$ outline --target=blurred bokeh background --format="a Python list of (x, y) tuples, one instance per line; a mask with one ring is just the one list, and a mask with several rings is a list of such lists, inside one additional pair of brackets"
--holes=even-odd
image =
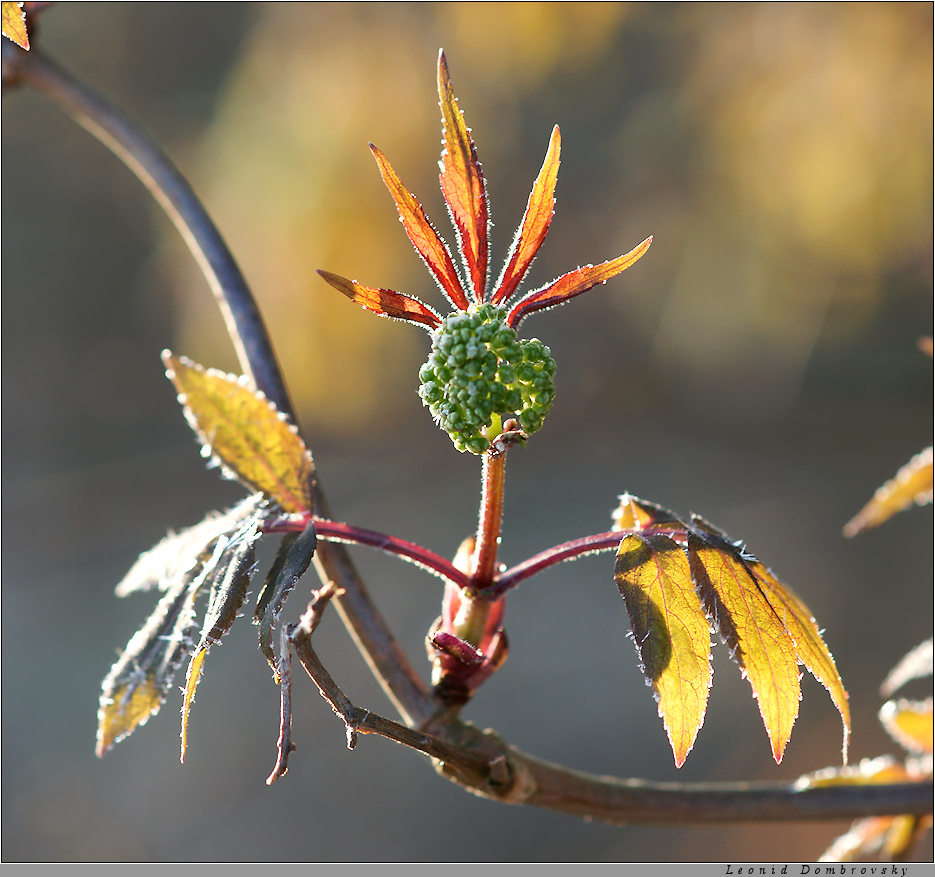
[[(444, 235), (452, 239), (436, 181), (440, 131), (434, 75), (441, 45), (489, 182), (495, 263), (504, 257), (556, 122), (564, 140), (555, 219), (528, 286), (623, 253), (653, 233), (649, 255), (611, 283), (523, 326), (550, 346), (558, 365), (556, 404), (543, 431), (510, 461), (502, 559), (511, 564), (553, 543), (606, 529), (618, 494), (626, 490), (684, 513), (695, 510), (746, 543), (805, 598), (821, 623), (851, 696), (854, 759), (898, 750), (877, 725), (878, 684), (902, 655), (932, 632), (932, 510), (914, 510), (851, 542), (840, 527), (932, 436), (932, 364), (915, 346), (932, 328), (932, 6), (928, 4), (77, 4), (54, 6), (41, 21), (42, 49), (119, 104), (164, 146), (201, 195), (242, 265), (268, 323), (326, 489), (339, 518), (421, 542), (449, 556), (475, 525), (478, 463), (436, 430), (414, 391), (427, 335), (356, 309), (316, 277), (317, 267), (418, 295), (438, 308), (441, 299), (405, 237), (366, 145), (378, 144)], [(348, 753), (342, 728), (310, 683), (296, 682), (295, 752), (287, 778), (265, 787), (275, 756), (279, 699), (246, 618), (211, 653), (191, 721), (188, 763), (177, 763), (179, 697), (101, 762), (92, 756), (99, 681), (156, 601), (146, 595), (117, 600), (112, 589), (138, 555), (164, 535), (240, 498), (242, 490), (206, 471), (157, 358), (164, 346), (227, 371), (237, 366), (209, 291), (177, 235), (134, 177), (91, 137), (38, 95), (17, 91), (3, 98), (3, 860), (348, 860), (813, 861), (845, 824), (616, 828), (475, 799), (436, 776), (422, 757), (371, 737)], [(466, 716), (538, 756), (600, 773), (668, 780), (786, 779), (840, 761), (840, 723), (827, 695), (810, 677), (785, 761), (776, 767), (748, 687), (719, 644), (708, 717), (686, 765), (677, 772), (650, 691), (644, 687), (607, 554), (562, 567), (523, 585), (509, 600), (510, 660), (469, 705)], [(441, 583), (413, 568), (360, 549), (354, 555), (406, 651), (424, 668), (423, 636), (438, 612)], [(390, 713), (332, 612), (318, 632), (321, 655), (355, 703)], [(294, 618), (305, 605), (299, 587), (284, 614)]]

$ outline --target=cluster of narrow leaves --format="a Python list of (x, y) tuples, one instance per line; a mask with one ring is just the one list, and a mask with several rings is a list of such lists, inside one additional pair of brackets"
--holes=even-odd
[[(599, 265), (578, 268), (536, 290), (526, 293), (510, 304), (546, 236), (552, 218), (560, 155), (560, 132), (555, 126), (545, 159), (529, 198), (526, 210), (503, 269), (493, 289), (489, 289), (489, 209), (484, 177), (469, 128), (454, 95), (443, 51), (438, 58), (438, 90), (443, 129), (443, 150), (439, 164), (441, 189), (455, 229), (462, 260), (461, 270), (456, 268), (449, 249), (430, 222), (418, 200), (403, 185), (384, 154), (371, 143), (371, 149), (385, 183), (392, 196), (407, 235), (451, 306), (458, 311), (468, 312), (489, 304), (501, 309), (503, 326), (513, 331), (530, 313), (557, 306), (621, 273), (648, 251), (652, 238), (648, 238), (626, 255)], [(445, 329), (441, 315), (418, 298), (389, 289), (368, 287), (330, 272), (320, 271), (322, 278), (353, 301), (376, 314), (418, 324), (434, 335)], [(492, 415), (480, 430), (470, 430), (470, 434), (449, 430), (458, 449), (479, 452), (479, 434), (495, 422)], [(477, 374), (463, 377), (466, 393), (469, 384), (490, 384), (482, 387), (481, 398), (497, 395), (496, 379)], [(511, 416), (521, 417), (522, 411), (505, 410), (492, 413), (502, 419)]]
[(643, 672), (654, 691), (678, 767), (684, 763), (704, 719), (712, 678), (710, 630), (718, 632), (751, 685), (777, 762), (781, 760), (800, 706), (800, 663), (826, 687), (843, 721), (845, 762), (850, 722), (846, 691), (810, 610), (795, 593), (776, 578), (773, 573), (736, 542), (696, 515), (686, 522), (664, 508), (625, 494), (614, 516), (614, 529), (626, 532), (617, 552), (615, 578), (628, 612)]
[[(96, 752), (101, 756), (160, 710), (183, 662), (188, 659), (182, 717), (182, 757), (184, 761), (189, 712), (208, 651), (228, 631), (242, 607), (256, 567), (255, 546), (270, 520), (284, 513), (311, 514), (312, 457), (292, 424), (262, 395), (240, 378), (202, 367), (166, 352), (164, 356), (168, 376), (175, 384), (188, 421), (200, 439), (204, 454), (228, 476), (242, 482), (255, 493), (224, 514), (212, 513), (198, 525), (170, 535), (140, 557), (117, 588), (118, 597), (155, 588), (164, 592), (154, 612), (128, 645), (102, 684)], [(259, 595), (253, 621), (259, 626), (260, 647), (276, 674), (276, 664), (272, 649), (272, 630), (286, 596), (307, 568), (316, 547), (315, 529), (310, 522), (304, 531), (287, 534)], [(207, 599), (200, 625), (196, 621), (198, 602)]]

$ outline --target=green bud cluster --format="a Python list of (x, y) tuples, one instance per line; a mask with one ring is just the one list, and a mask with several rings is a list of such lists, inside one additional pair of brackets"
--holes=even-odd
[(486, 451), (505, 417), (515, 417), (528, 436), (538, 431), (553, 402), (555, 365), (548, 348), (537, 339), (517, 339), (515, 330), (506, 324), (504, 309), (486, 304), (450, 314), (432, 334), (432, 349), (427, 361), (420, 370), (420, 396), (438, 424), (446, 431), (459, 451), (481, 454)]

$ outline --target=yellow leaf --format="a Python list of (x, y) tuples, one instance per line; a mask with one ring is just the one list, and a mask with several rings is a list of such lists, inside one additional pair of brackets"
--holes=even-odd
[(294, 425), (261, 393), (249, 386), (246, 380), (198, 365), (184, 357), (177, 357), (164, 350), (163, 357), (168, 376), (176, 386), (188, 420), (203, 445), (203, 454), (214, 458), (223, 465), (227, 473), (274, 500), (287, 512), (307, 512), (311, 510), (310, 481), (313, 471), (312, 458)]
[(910, 774), (905, 765), (897, 761), (892, 756), (886, 755), (871, 759), (865, 757), (857, 766), (830, 767), (801, 777), (795, 783), (796, 790), (837, 786), (891, 784), (910, 781), (920, 778)]
[(914, 753), (933, 753), (933, 699), (929, 698), (923, 702), (919, 702), (902, 699), (885, 703), (879, 713), (879, 719), (890, 735), (907, 750)]
[(203, 667), (204, 660), (207, 654), (207, 649), (199, 649), (192, 657), (187, 673), (182, 712), (181, 737), (181, 751), (180, 760), (184, 763), (187, 747), (187, 738), (188, 722), (191, 706), (194, 700), (194, 696)]
[(850, 729), (850, 718), (847, 694), (833, 659), (823, 640), (810, 610), (789, 587), (779, 582), (770, 570), (758, 561), (747, 560), (746, 565), (759, 585), (763, 595), (793, 640), (797, 658), (828, 691), (841, 716), (844, 730), (844, 739), (842, 748), (843, 762), (847, 763), (847, 752)]
[(709, 615), (750, 683), (770, 739), (774, 758), (780, 763), (798, 713), (800, 696), (800, 678), (795, 645), (789, 632), (732, 546), (712, 535), (693, 531), (689, 533), (688, 546), (691, 571)]
[(97, 755), (100, 757), (139, 726), (145, 723), (161, 706), (165, 698), (164, 690), (152, 678), (147, 678), (138, 684), (128, 683), (113, 691), (107, 699), (102, 699), (98, 715)]
[(616, 531), (646, 531), (662, 529), (685, 529), (687, 525), (672, 512), (659, 505), (625, 493), (619, 496), (620, 503), (612, 515), (613, 524), (612, 529)]
[(626, 605), (643, 670), (657, 697), (659, 714), (663, 718), (673, 751), (677, 768), (681, 767), (693, 745), (704, 719), (711, 680), (709, 626), (694, 588), (687, 558), (683, 550), (668, 536), (657, 534), (646, 537), (631, 535), (622, 540), (616, 560), (615, 578)]
[(850, 537), (881, 524), (895, 514), (906, 509), (914, 503), (921, 505), (933, 502), (933, 448), (929, 447), (916, 456), (897, 473), (896, 477), (880, 487), (867, 505), (850, 521), (844, 527), (844, 535)]
[(24, 49), (29, 50), (29, 42), (25, 19), (25, 14), (22, 2), (8, 2), (4, 0), (0, 6), (2, 17), (2, 34)]
[[(881, 852), (884, 861), (903, 860), (924, 829), (931, 825), (931, 816), (921, 817), (907, 815), (870, 817), (853, 822), (848, 832), (838, 837), (818, 860), (824, 862), (848, 862)], [(931, 766), (927, 770), (919, 763), (899, 763), (889, 755), (871, 759), (863, 759), (857, 767), (828, 768), (800, 778), (795, 785), (796, 790), (836, 786), (892, 784), (917, 781), (926, 776), (931, 778)]]
[(194, 603), (204, 584), (210, 565), (200, 561), (186, 575), (172, 582), (147, 621), (131, 638), (122, 654), (103, 681), (100, 699), (96, 753), (100, 758), (115, 744), (127, 736), (159, 710), (173, 681), (177, 668), (190, 651), (190, 634), (193, 627)]

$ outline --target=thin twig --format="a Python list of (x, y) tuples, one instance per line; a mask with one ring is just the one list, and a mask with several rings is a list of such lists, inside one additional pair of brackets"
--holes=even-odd
[[(619, 824), (843, 819), (886, 814), (924, 814), (932, 812), (932, 782), (879, 786), (849, 786), (801, 789), (787, 785), (743, 784), (670, 784), (592, 776), (543, 762), (510, 748), (491, 732), (481, 732), (449, 715), (436, 716), (434, 722), (443, 733), (430, 733), (436, 704), (426, 686), (412, 668), (370, 600), (346, 552), (339, 546), (321, 545), (315, 560), (323, 581), (335, 580), (344, 592), (335, 604), (378, 680), (410, 724), (426, 723), (425, 731), (417, 731), (352, 705), (315, 656), (310, 640), (311, 622), (286, 633), (305, 667), (348, 729), (349, 744), (355, 743), (357, 733), (375, 733), (432, 756), (443, 773), (473, 791), (508, 803), (527, 804)], [(49, 96), (121, 158), (163, 206), (189, 246), (217, 298), (243, 370), (266, 396), (294, 421), (294, 411), (255, 301), (229, 250), (187, 182), (164, 155), (113, 106), (65, 73), (35, 50), (25, 53), (3, 40), (3, 61), (15, 68), (15, 77)], [(588, 551), (581, 539), (564, 552), (548, 551), (507, 573), (502, 579), (503, 591), (540, 568)], [(290, 749), (290, 693), (287, 685), (284, 690), (280, 747), (281, 775)], [(313, 486), (319, 515), (330, 517), (318, 483)], [(281, 657), (281, 677), (289, 677), (288, 647)], [(593, 543), (589, 550), (606, 550), (612, 546)]]
[[(2, 40), (4, 68), (12, 67), (14, 80), (44, 93), (108, 147), (138, 176), (170, 216), (188, 245), (214, 293), (244, 371), (277, 408), (295, 421), (295, 414), (267, 333), (251, 292), (227, 246), (197, 196), (165, 154), (116, 107), (34, 50), (25, 53), (8, 40)], [(320, 545), (314, 563), (322, 581), (336, 580), (345, 592), (338, 602), (339, 613), (373, 674), (407, 722), (418, 725), (437, 709), (430, 690), (408, 661), (366, 591), (347, 551), (341, 545)], [(311, 486), (317, 512), (330, 518), (327, 501), (316, 478)]]
[(489, 760), (482, 754), (451, 743), (437, 736), (405, 726), (366, 709), (355, 706), (339, 687), (318, 657), (312, 645), (310, 632), (304, 623), (300, 623), (291, 636), (291, 644), (304, 668), (332, 709), (344, 722), (347, 735), (347, 747), (352, 750), (356, 747), (359, 734), (373, 734), (384, 737), (416, 750), (441, 763), (451, 766), (453, 770), (472, 776), (489, 776), (491, 770)]
[(277, 743), (277, 760), (273, 770), (266, 781), (266, 785), (271, 785), (288, 771), (288, 756), (296, 748), (291, 739), (291, 725), (292, 721), (291, 700), (291, 690), (292, 682), (290, 641), (295, 624), (282, 625), (280, 636), (280, 644), (279, 657), (277, 663), (277, 673), (279, 677), (281, 696), (280, 734)]
[(450, 713), (438, 716), (420, 730), (414, 730), (353, 705), (318, 659), (308, 634), (300, 627), (293, 635), (293, 646), (304, 668), (346, 727), (349, 749), (356, 745), (358, 734), (375, 733), (432, 757), (439, 773), (472, 792), (508, 804), (527, 805), (615, 824), (681, 824), (834, 820), (889, 814), (924, 814), (932, 812), (933, 788), (931, 781), (902, 784), (811, 788), (785, 783), (667, 783), (593, 775), (543, 761), (512, 748), (492, 731), (481, 731)]

